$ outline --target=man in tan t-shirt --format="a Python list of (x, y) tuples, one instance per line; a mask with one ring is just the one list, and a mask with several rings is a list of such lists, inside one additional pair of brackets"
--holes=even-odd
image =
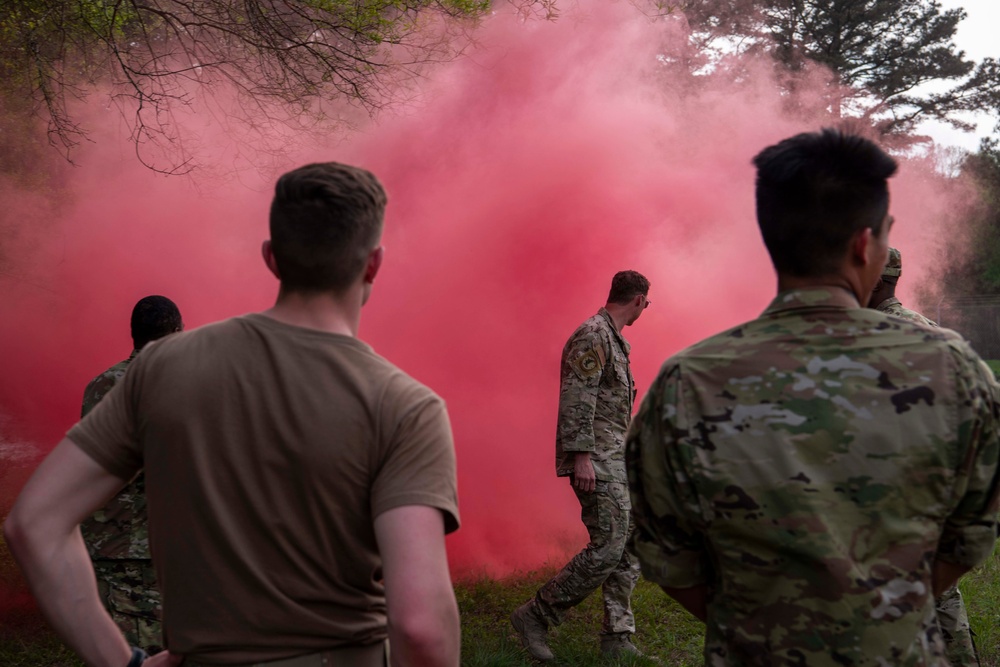
[[(361, 169), (332, 163), (304, 166), (279, 178), (270, 216), (271, 239), (262, 245), (265, 264), (281, 282), (276, 305), (266, 312), (230, 319), (152, 343), (138, 356), (119, 385), (54, 449), (24, 488), (4, 526), (4, 534), (43, 611), (59, 634), (89, 664), (123, 667), (171, 665), (247, 665), (265, 662), (271, 667), (337, 665), (368, 667), (387, 664), (387, 638), (393, 665), (459, 665), (459, 617), (447, 565), (443, 536), (458, 527), (454, 452), (449, 422), (442, 400), (356, 339), (361, 312), (384, 257), (380, 243), (385, 195), (375, 176)], [(163, 592), (165, 652), (146, 660), (140, 649), (130, 649), (98, 600), (92, 569), (76, 526), (142, 468), (146, 475), (151, 549)]]

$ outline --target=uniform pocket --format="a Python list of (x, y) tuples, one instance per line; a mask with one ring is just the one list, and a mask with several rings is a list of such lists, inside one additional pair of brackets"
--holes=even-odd
[(631, 501), (627, 484), (615, 482), (607, 482), (607, 492), (616, 502), (621, 510), (627, 511), (631, 511)]

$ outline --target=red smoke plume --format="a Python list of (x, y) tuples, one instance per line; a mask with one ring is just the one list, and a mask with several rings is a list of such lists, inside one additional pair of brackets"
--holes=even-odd
[[(452, 567), (457, 574), (502, 574), (554, 564), (582, 546), (586, 539), (568, 483), (553, 476), (559, 352), (569, 333), (604, 302), (613, 273), (635, 268), (650, 278), (652, 307), (624, 334), (633, 344), (632, 362), (641, 397), (665, 357), (709, 334), (756, 316), (773, 296), (775, 281), (754, 223), (752, 156), (763, 147), (792, 134), (834, 123), (817, 96), (798, 97), (794, 116), (770, 76), (770, 63), (739, 62), (745, 72), (735, 83), (723, 65), (714, 76), (680, 76), (664, 54), (683, 39), (681, 20), (649, 20), (628, 3), (578, 2), (556, 22), (523, 22), (502, 13), (488, 20), (475, 51), (435, 72), (415, 105), (382, 118), (348, 139), (290, 156), (283, 168), (321, 159), (351, 162), (373, 169), (391, 196), (385, 236), (386, 261), (362, 321), (361, 338), (447, 399), (456, 434), (463, 528), (448, 540)], [(273, 177), (202, 183), (198, 176), (167, 178), (142, 169), (119, 139), (104, 138), (80, 157), (58, 217), (30, 230), (18, 227), (14, 214), (38, 196), (22, 191), (4, 196), (5, 225), (21, 234), (5, 253), (0, 292), (0, 429), (0, 510), (6, 510), (32, 467), (11, 458), (27, 444), (47, 453), (77, 417), (86, 381), (129, 353), (128, 317), (137, 298), (162, 293), (179, 304), (188, 327), (270, 306), (277, 287), (259, 259)], [(954, 223), (959, 190), (922, 161), (905, 161), (893, 183), (894, 243), (907, 257), (904, 299), (922, 282), (943, 230)]]

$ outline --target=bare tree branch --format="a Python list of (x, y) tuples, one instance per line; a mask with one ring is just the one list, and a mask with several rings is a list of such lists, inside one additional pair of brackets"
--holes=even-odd
[[(33, 98), (49, 124), (50, 141), (69, 157), (87, 132), (71, 111), (71, 102), (103, 86), (126, 119), (140, 162), (164, 173), (182, 173), (194, 167), (194, 157), (183, 148), (184, 137), (176, 113), (215, 95), (234, 95), (243, 107), (244, 123), (249, 129), (284, 123), (310, 125), (319, 118), (329, 118), (322, 109), (328, 104), (351, 105), (370, 115), (393, 103), (402, 87), (419, 76), (426, 65), (454, 58), (468, 41), (468, 33), (490, 8), (489, 0), (5, 0), (0, 10), (0, 94)], [(549, 19), (555, 15), (555, 0), (516, 0), (515, 6), (526, 16), (539, 14)]]

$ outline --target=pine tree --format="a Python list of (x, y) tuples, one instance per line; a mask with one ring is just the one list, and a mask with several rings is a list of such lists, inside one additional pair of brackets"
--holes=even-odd
[(825, 65), (831, 72), (831, 106), (845, 115), (870, 120), (883, 134), (906, 134), (923, 120), (938, 119), (963, 129), (972, 129), (960, 116), (964, 111), (987, 111), (1000, 115), (1000, 64), (992, 57), (975, 64), (953, 43), (958, 24), (968, 16), (962, 9), (943, 10), (936, 0), (708, 0), (688, 3), (685, 13), (696, 34), (724, 40), (745, 52), (767, 52), (790, 81), (809, 62)]

